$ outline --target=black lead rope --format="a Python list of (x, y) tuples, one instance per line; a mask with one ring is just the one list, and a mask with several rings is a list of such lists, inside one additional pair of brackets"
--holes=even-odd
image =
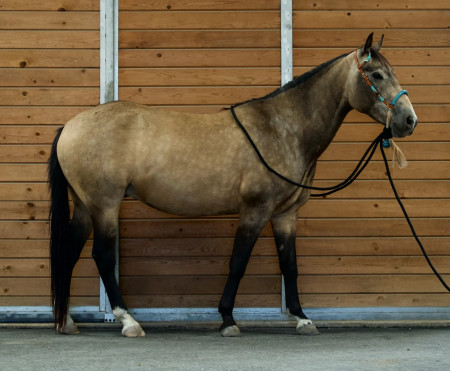
[(384, 140), (392, 138), (391, 130), (385, 127), (381, 134), (377, 136), (369, 146), (353, 171), (344, 181), (336, 185), (329, 187), (319, 187), (307, 186), (292, 180), (281, 174), (274, 169), (267, 163), (249, 134), (236, 115), (233, 105), (230, 109), (236, 123), (245, 135), (254, 150), (262, 163), (269, 171), (288, 183), (306, 189), (313, 190), (326, 191), (318, 194), (311, 194), (310, 197), (321, 197), (329, 195), (345, 188), (355, 181), (366, 167), (372, 158), (379, 143), (389, 181), (396, 199), (404, 214), (412, 233), (420, 248), (429, 266), (445, 288), (450, 292), (450, 288), (444, 281), (431, 262), (421, 242), (418, 237), (407, 213), (399, 197), (391, 176), (387, 159), (384, 151), (383, 144)]
[(437, 271), (431, 262), (419, 238), (416, 233), (411, 221), (401, 200), (394, 185), (392, 177), (390, 172), (388, 162), (384, 150), (382, 143), (380, 141), (380, 149), (384, 162), (388, 178), (392, 189), (396, 199), (407, 221), (411, 231), (423, 254), (428, 264), (436, 276), (447, 290), (450, 291), (450, 287), (446, 283)]

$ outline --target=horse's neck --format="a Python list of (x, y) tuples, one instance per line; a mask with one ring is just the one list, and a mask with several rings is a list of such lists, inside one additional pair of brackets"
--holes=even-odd
[(301, 84), (285, 92), (284, 97), (280, 96), (280, 99), (286, 99), (290, 112), (286, 112), (286, 119), (296, 136), (303, 155), (306, 155), (317, 158), (326, 148), (331, 142), (336, 133), (350, 109), (345, 93), (345, 89), (348, 73), (348, 64), (344, 56), (325, 70), (320, 72)]

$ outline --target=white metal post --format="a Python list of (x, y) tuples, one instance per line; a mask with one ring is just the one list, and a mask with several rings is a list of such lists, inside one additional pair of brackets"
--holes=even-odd
[[(118, 100), (118, 18), (119, 14), (118, 5), (119, 0), (100, 0), (100, 104)], [(105, 313), (105, 321), (113, 321), (114, 319), (105, 290), (102, 280), (100, 280), (100, 311)], [(116, 279), (119, 280), (119, 237), (117, 236), (115, 249), (116, 263), (116, 270), (115, 268)]]
[[(281, 9), (280, 13), (281, 17), (281, 86), (292, 80), (293, 76), (293, 43), (292, 30), (293, 24), (292, 20), (293, 16), (292, 9), (292, 0), (281, 0)], [(282, 275), (281, 307), (282, 313), (286, 312), (286, 306), (285, 293), (284, 278)]]

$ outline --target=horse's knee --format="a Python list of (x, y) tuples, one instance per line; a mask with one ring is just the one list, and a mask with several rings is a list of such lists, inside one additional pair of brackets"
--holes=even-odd
[(116, 236), (109, 237), (102, 234), (97, 233), (94, 237), (94, 244), (92, 252), (92, 256), (98, 267), (100, 273), (105, 272), (114, 271), (116, 262), (115, 251)]

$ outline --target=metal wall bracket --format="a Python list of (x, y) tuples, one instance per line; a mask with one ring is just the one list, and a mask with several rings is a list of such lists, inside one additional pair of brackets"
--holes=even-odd
[[(292, 17), (293, 19), (292, 6), (292, 0), (281, 0), (281, 7), (280, 11), (281, 19), (281, 86), (291, 81), (293, 77), (293, 34), (292, 30), (293, 26)], [(286, 299), (284, 280), (283, 275), (281, 278), (281, 310), (283, 314), (287, 312), (285, 297)]]
[[(118, 33), (119, 25), (118, 21), (119, 13), (118, 0), (100, 0), (100, 104), (118, 100)], [(100, 302), (99, 306), (100, 312), (105, 312), (105, 322), (115, 322), (104, 285), (100, 278)], [(117, 236), (115, 248), (116, 264), (115, 274), (118, 281), (119, 277), (119, 240)]]

